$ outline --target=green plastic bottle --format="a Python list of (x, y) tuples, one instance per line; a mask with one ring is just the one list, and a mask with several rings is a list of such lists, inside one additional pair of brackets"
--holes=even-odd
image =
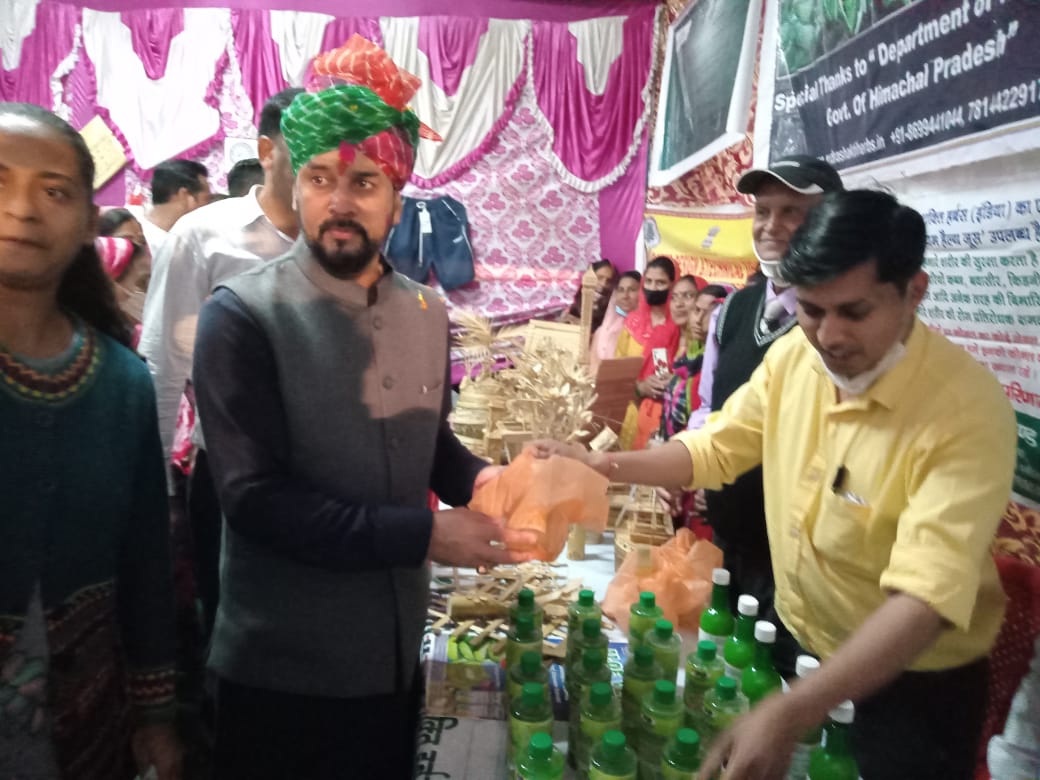
[(618, 731), (621, 727), (621, 709), (620, 702), (610, 682), (597, 682), (591, 686), (583, 700), (583, 705), (581, 711), (579, 731), (577, 735), (576, 765), (579, 769), (588, 766), (593, 748), (602, 742), (603, 736), (609, 731)]
[(534, 682), (542, 684), (547, 693), (549, 686), (549, 674), (542, 662), (541, 652), (527, 651), (521, 655), (520, 663), (510, 668), (507, 681), (507, 691), (508, 701), (511, 702), (521, 695), (523, 685), (528, 682)]
[(773, 660), (773, 651), (775, 644), (777, 631), (775, 625), (768, 621), (757, 621), (755, 625), (755, 649), (752, 663), (742, 672), (741, 683), (741, 691), (748, 699), (751, 707), (771, 693), (782, 688), (783, 680), (775, 668)]
[(685, 712), (684, 725), (699, 732), (702, 728), (704, 697), (714, 689), (717, 681), (724, 673), (723, 663), (717, 654), (717, 646), (713, 640), (702, 640), (698, 642), (697, 652), (689, 654), (686, 663), (685, 687), (683, 696)]
[(581, 766), (577, 760), (577, 746), (580, 734), (580, 722), (583, 704), (592, 686), (600, 682), (610, 683), (612, 673), (606, 663), (606, 652), (600, 648), (586, 648), (583, 653), (581, 666), (576, 668), (566, 678), (566, 688), (568, 696), (568, 762), (575, 767)]
[[(822, 729), (817, 727), (803, 736), (796, 745), (793, 752), (786, 780), (805, 780), (808, 771), (811, 752), (819, 746), (822, 738)], [(811, 655), (799, 655), (796, 660), (796, 674), (799, 679), (806, 678), (818, 671), (821, 663)]]
[(655, 683), (664, 676), (660, 666), (656, 661), (653, 650), (648, 646), (638, 648), (630, 655), (624, 671), (622, 694), (623, 729), (629, 744), (634, 750), (638, 749), (639, 734), (642, 728), (641, 712), (644, 699), (653, 690)]
[(529, 614), (520, 614), (507, 636), (506, 655), (508, 669), (519, 664), (522, 656), (525, 652), (536, 652), (541, 653), (542, 647), (542, 634), (540, 625), (535, 625), (533, 615)]
[(637, 758), (635, 753), (626, 742), (625, 735), (619, 731), (608, 731), (603, 737), (602, 742), (593, 749), (588, 768), (588, 774), (589, 780), (636, 780), (637, 772)]
[(601, 627), (601, 618), (587, 618), (583, 623), (579, 632), (575, 635), (569, 635), (565, 668), (566, 673), (571, 673), (572, 669), (580, 665), (584, 650), (591, 647), (600, 648), (606, 657), (608, 645), (608, 640)]
[(754, 630), (759, 607), (759, 602), (755, 597), (745, 594), (738, 598), (738, 616), (735, 623), (734, 633), (726, 642), (723, 655), (726, 675), (734, 679), (739, 683), (744, 669), (749, 666), (754, 656)]
[(682, 639), (674, 633), (672, 622), (660, 618), (655, 624), (654, 629), (645, 636), (645, 643), (654, 650), (655, 660), (662, 666), (663, 678), (677, 684), (677, 675), (682, 647)]
[(807, 778), (811, 780), (858, 780), (859, 776), (858, 766), (851, 749), (850, 727), (854, 719), (854, 704), (850, 701), (844, 701), (830, 712), (830, 720), (824, 728), (822, 744), (811, 753)]
[(682, 726), (683, 708), (682, 701), (677, 698), (675, 684), (667, 680), (658, 680), (653, 690), (644, 700), (642, 710), (643, 729), (641, 733), (637, 752), (640, 770), (640, 777), (657, 778), (666, 744)]
[(715, 690), (705, 696), (703, 712), (701, 737), (706, 744), (710, 744), (717, 736), (728, 729), (739, 716), (749, 710), (749, 704), (747, 698), (738, 691), (737, 681), (724, 675), (716, 683)]
[(525, 755), (532, 736), (538, 733), (544, 733), (551, 736), (553, 723), (553, 712), (543, 685), (531, 682), (524, 684), (521, 695), (513, 704), (509, 717), (510, 740), (510, 769), (512, 769), (518, 757)]
[(519, 591), (516, 602), (510, 607), (509, 614), (510, 625), (515, 627), (519, 614), (531, 614), (535, 625), (540, 628), (543, 624), (544, 614), (543, 608), (535, 602), (535, 595), (534, 591), (528, 588), (524, 588)]
[(696, 774), (700, 766), (700, 737), (695, 730), (687, 728), (681, 728), (666, 746), (661, 766), (661, 780), (695, 780)]
[(698, 641), (711, 640), (716, 646), (718, 656), (722, 656), (726, 641), (734, 633), (735, 621), (729, 605), (730, 572), (723, 568), (714, 568), (712, 575), (713, 588), (710, 606), (702, 612), (700, 620)]
[(639, 601), (631, 605), (629, 623), (629, 641), (630, 649), (642, 645), (646, 633), (652, 630), (657, 620), (663, 616), (663, 610), (656, 605), (656, 598), (654, 593), (647, 591), (641, 593)]
[(568, 636), (580, 634), (584, 621), (589, 618), (603, 619), (600, 606), (595, 601), (594, 592), (589, 589), (584, 589), (579, 592), (578, 599), (570, 604), (568, 608)]
[(554, 747), (551, 735), (539, 732), (531, 737), (526, 753), (517, 763), (516, 780), (560, 780), (564, 777), (565, 765), (562, 753)]

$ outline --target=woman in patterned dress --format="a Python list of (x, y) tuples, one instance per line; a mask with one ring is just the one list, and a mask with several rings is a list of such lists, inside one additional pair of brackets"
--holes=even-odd
[(127, 346), (130, 337), (93, 243), (98, 211), (92, 202), (93, 161), (82, 138), (64, 121), (36, 106), (0, 102), (0, 489), (3, 493), (0, 515), (0, 777), (24, 780), (128, 780), (154, 766), (160, 780), (178, 780), (179, 749), (173, 729), (173, 607), (165, 481), (151, 380), (143, 363)]

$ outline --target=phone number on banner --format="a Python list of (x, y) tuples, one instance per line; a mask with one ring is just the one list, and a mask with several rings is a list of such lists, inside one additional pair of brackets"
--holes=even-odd
[(975, 122), (1036, 104), (1040, 87), (1040, 78), (1000, 90), (987, 97), (968, 101), (967, 105), (953, 108), (897, 126), (890, 134), (890, 140), (893, 145), (900, 145), (925, 139), (933, 135), (943, 133), (955, 128), (964, 127), (965, 122)]

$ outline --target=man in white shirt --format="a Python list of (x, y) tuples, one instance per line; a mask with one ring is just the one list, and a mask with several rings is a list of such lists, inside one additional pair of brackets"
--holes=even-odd
[[(197, 319), (202, 305), (215, 287), (229, 278), (286, 253), (295, 241), (299, 227), (292, 200), (293, 178), (286, 145), (280, 130), (281, 113), (301, 90), (292, 87), (269, 98), (262, 111), (259, 126), (258, 150), (265, 182), (240, 198), (228, 198), (186, 215), (174, 225), (165, 244), (153, 257), (153, 270), (143, 315), (139, 352), (146, 358), (156, 387), (161, 440), (167, 460), (171, 453), (181, 397), (191, 373)], [(210, 625), (216, 603), (220, 529), (220, 513), (209, 475), (201, 434), (197, 428), (193, 441), (200, 446), (188, 488), (188, 513), (192, 529), (197, 585)]]
[(153, 171), (151, 182), (151, 206), (146, 209), (140, 221), (152, 258), (156, 256), (165, 242), (171, 228), (184, 215), (209, 203), (211, 196), (207, 169), (201, 163), (182, 159), (169, 159), (159, 164)]

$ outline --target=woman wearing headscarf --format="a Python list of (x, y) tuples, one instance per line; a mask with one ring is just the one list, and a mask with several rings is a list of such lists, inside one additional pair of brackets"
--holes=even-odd
[(114, 284), (117, 303), (132, 330), (131, 346), (136, 350), (139, 342), (144, 304), (151, 272), (150, 259), (145, 245), (139, 245), (127, 238), (104, 236), (95, 239), (95, 246), (105, 271)]
[(691, 275), (680, 277), (673, 287), (671, 301), (672, 317), (681, 330), (680, 345), (672, 365), (672, 374), (663, 396), (663, 408), (659, 434), (662, 439), (667, 440), (676, 433), (685, 430), (690, 413), (699, 407), (698, 389), (707, 328), (711, 314), (727, 295), (725, 288), (719, 285), (705, 285), (703, 281)]
[(619, 437), (621, 449), (643, 449), (649, 439), (659, 428), (662, 410), (662, 396), (667, 386), (672, 358), (678, 348), (680, 333), (671, 316), (669, 304), (670, 289), (675, 279), (675, 265), (668, 257), (658, 257), (648, 263), (644, 273), (641, 298), (637, 309), (626, 317), (624, 328), (618, 339), (616, 357), (641, 357), (644, 361), (635, 385), (635, 400), (629, 404)]
[(626, 317), (638, 307), (642, 277), (638, 271), (628, 271), (620, 275), (614, 291), (610, 298), (601, 326), (594, 332), (590, 349), (590, 368), (594, 377), (602, 360), (614, 358), (618, 340), (623, 329)]

